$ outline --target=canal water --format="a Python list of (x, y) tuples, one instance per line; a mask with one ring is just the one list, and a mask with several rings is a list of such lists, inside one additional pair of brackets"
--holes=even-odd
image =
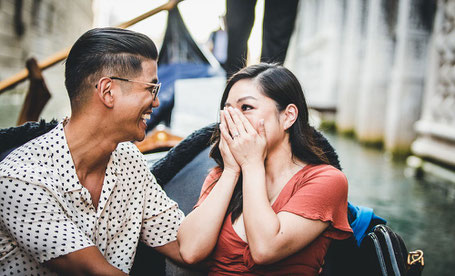
[(323, 132), (338, 153), (342, 168), (349, 181), (349, 201), (354, 204), (373, 208), (376, 214), (386, 219), (389, 226), (403, 238), (409, 251), (419, 249), (424, 251), (425, 266), (422, 275), (455, 275), (455, 200), (445, 185), (439, 185), (438, 181), (429, 182), (425, 180), (420, 180), (408, 175), (405, 160), (391, 160), (382, 150), (361, 145), (354, 139), (347, 137), (336, 135), (330, 132)]

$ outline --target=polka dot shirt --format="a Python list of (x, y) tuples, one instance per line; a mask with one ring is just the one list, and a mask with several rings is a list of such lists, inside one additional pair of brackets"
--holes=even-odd
[(48, 275), (53, 273), (39, 263), (91, 246), (97, 246), (108, 262), (127, 273), (131, 268), (138, 241), (141, 240), (151, 247), (161, 246), (176, 240), (177, 230), (184, 215), (179, 209), (177, 203), (169, 199), (150, 172), (142, 155), (135, 145), (129, 142), (121, 143), (111, 155), (106, 171), (101, 194), (97, 209), (92, 203), (89, 191), (79, 183), (66, 140), (62, 122), (51, 131), (27, 143), (14, 151), (0, 163), (0, 275)]

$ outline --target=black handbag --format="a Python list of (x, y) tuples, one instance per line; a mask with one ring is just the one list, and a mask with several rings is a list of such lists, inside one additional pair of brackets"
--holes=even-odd
[(360, 247), (361, 268), (367, 275), (390, 276), (388, 275), (401, 276), (414, 276), (421, 275), (424, 265), (423, 251), (419, 250), (411, 252), (409, 253), (402, 238), (389, 227), (383, 224), (378, 224), (368, 234), (363, 240)]

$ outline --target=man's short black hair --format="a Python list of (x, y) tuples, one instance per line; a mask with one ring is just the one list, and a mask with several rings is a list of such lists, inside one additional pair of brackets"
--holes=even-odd
[(65, 85), (67, 89), (73, 110), (83, 103), (85, 98), (84, 92), (95, 86), (100, 77), (107, 76), (131, 77), (142, 73), (142, 68), (141, 64), (145, 59), (157, 60), (158, 55), (156, 47), (154, 43), (150, 38), (143, 34), (129, 30), (117, 28), (109, 28), (98, 28), (92, 29), (83, 34), (75, 43), (70, 51), (66, 60), (65, 73)]

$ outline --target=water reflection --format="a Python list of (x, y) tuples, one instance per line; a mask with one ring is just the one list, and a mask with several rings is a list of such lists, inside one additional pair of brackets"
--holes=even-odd
[(406, 165), (404, 161), (394, 161), (387, 157), (382, 150), (362, 146), (353, 139), (339, 136), (325, 132), (326, 136), (338, 152), (341, 164), (350, 184), (349, 189), (349, 201), (357, 205), (363, 205), (373, 208), (376, 214), (387, 219), (388, 225), (403, 237), (409, 250), (423, 249), (425, 257), (425, 267), (422, 275), (453, 275), (455, 268), (455, 217), (454, 213), (455, 201), (447, 192), (445, 188), (434, 183), (405, 176)]

